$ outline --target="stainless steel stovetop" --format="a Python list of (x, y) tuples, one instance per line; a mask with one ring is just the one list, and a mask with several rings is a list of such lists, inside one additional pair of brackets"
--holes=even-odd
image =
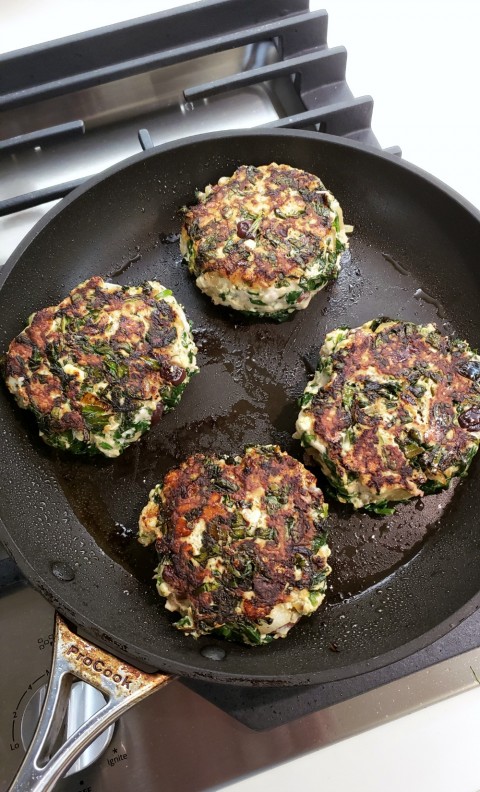
[[(263, 768), (322, 747), (477, 684), (470, 668), (479, 665), (478, 619), (465, 626), (460, 640), (454, 635), (426, 650), (421, 661), (407, 658), (392, 674), (387, 670), (349, 683), (291, 692), (271, 691), (261, 699), (250, 691), (175, 682), (128, 712), (119, 723), (87, 750), (58, 788), (69, 792), (131, 789), (134, 784), (145, 790), (160, 788), (175, 792), (208, 790)], [(275, 44), (266, 39), (131, 75), (20, 105), (0, 111), (0, 140), (80, 119), (85, 123), (85, 135), (15, 151), (0, 159), (0, 201), (92, 175), (140, 150), (138, 129), (147, 129), (154, 144), (210, 130), (283, 123), (292, 126), (327, 122), (327, 130), (378, 145), (370, 126), (371, 99), (354, 99), (344, 79), (345, 53), (342, 47), (331, 50), (321, 41), (317, 52), (302, 52), (300, 68), (307, 68), (303, 96), (299, 97), (297, 81), (281, 68), (282, 58)], [(0, 555), (0, 620), (6, 637), (0, 647), (0, 792), (7, 789), (35, 727), (49, 673), (54, 612), (43, 598), (22, 581), (15, 580), (15, 571), (3, 551)], [(0, 217), (0, 266), (53, 202), (49, 202)], [(66, 731), (70, 733), (86, 714), (100, 705), (94, 694), (80, 682), (72, 700)], [(245, 81), (245, 71), (267, 67), (266, 78)], [(327, 68), (327, 77), (308, 89), (312, 64), (318, 74)], [(461, 655), (447, 663), (437, 661), (460, 651)], [(322, 29), (321, 17), (317, 14), (314, 22)], [(290, 6), (307, 6), (301, 0)]]
[[(161, 789), (170, 792), (203, 792), (271, 766), (316, 750), (476, 685), (470, 668), (480, 665), (480, 650), (476, 649), (464, 654), (454, 662), (444, 662), (368, 692), (266, 731), (255, 731), (229, 715), (178, 680), (136, 706), (122, 717), (105, 739), (104, 734), (80, 758), (68, 776), (58, 786), (59, 792), (131, 792), (133, 787), (147, 791)], [(0, 599), (0, 623), (8, 641), (3, 641), (0, 653), (1, 682), (0, 691), (0, 791), (5, 792), (21, 760), (37, 719), (50, 667), (54, 611), (42, 597), (23, 583), (5, 588)], [(89, 688), (81, 691), (71, 706), (69, 734), (80, 720), (99, 707), (99, 702), (89, 698)]]

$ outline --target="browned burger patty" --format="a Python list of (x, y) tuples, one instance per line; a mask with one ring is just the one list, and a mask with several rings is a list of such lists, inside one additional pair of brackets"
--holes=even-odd
[(281, 318), (290, 313), (307, 307), (313, 295), (337, 277), (340, 267), (340, 256), (348, 246), (346, 231), (352, 229), (344, 226), (342, 211), (338, 202), (317, 176), (287, 165), (273, 163), (257, 167), (242, 165), (229, 177), (221, 178), (217, 184), (197, 193), (198, 204), (185, 210), (185, 220), (181, 236), (181, 249), (196, 280), (196, 285), (216, 303), (247, 313)]
[(177, 628), (196, 637), (210, 633), (252, 644), (262, 644), (285, 635), (301, 616), (313, 614), (324, 598), (329, 554), (324, 525), (327, 509), (314, 477), (303, 465), (275, 446), (247, 447), (243, 458), (210, 458), (202, 454), (196, 454), (168, 473), (162, 482), (151, 491), (149, 500), (139, 519), (139, 541), (147, 545), (155, 540), (160, 560), (156, 573), (158, 593), (166, 598), (166, 609), (180, 612), (182, 618), (174, 624)]
[(196, 368), (196, 349), (185, 314), (169, 290), (153, 280), (139, 286), (121, 286), (106, 282), (100, 277), (92, 277), (72, 290), (60, 304), (39, 310), (31, 316), (28, 325), (10, 344), (5, 361), (6, 384), (21, 407), (32, 410), (38, 422), (41, 436), (48, 444), (77, 453), (101, 453), (114, 458), (151, 427), (152, 417), (175, 406)]
[(389, 501), (403, 500), (447, 487), (453, 477), (465, 474), (480, 444), (480, 357), (472, 351), (465, 341), (442, 336), (433, 324), (422, 326), (407, 322), (378, 319), (351, 330), (343, 328), (332, 331), (326, 336), (316, 374), (305, 390), (296, 434), (333, 485), (339, 500), (352, 503), (355, 508), (371, 504), (381, 511)]

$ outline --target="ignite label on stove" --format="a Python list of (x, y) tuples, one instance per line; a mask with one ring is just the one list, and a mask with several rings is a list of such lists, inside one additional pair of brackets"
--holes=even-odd
[(113, 748), (112, 751), (113, 757), (107, 759), (107, 764), (111, 767), (127, 759), (127, 753), (119, 753), (117, 748)]

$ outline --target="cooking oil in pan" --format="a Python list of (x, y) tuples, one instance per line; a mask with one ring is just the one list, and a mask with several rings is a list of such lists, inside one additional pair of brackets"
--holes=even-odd
[(441, 302), (433, 297), (423, 289), (420, 288), (415, 291), (414, 296), (416, 299), (421, 300), (426, 303), (434, 306), (438, 317), (444, 319), (446, 315), (446, 311)]
[[(439, 303), (430, 298), (405, 264), (357, 237), (352, 240), (351, 256), (345, 257), (338, 281), (317, 295), (307, 309), (296, 313), (283, 323), (248, 318), (216, 306), (196, 288), (178, 254), (174, 229), (152, 241), (151, 236), (117, 272), (117, 279), (127, 284), (155, 278), (171, 288), (192, 322), (201, 372), (190, 383), (176, 409), (117, 459), (77, 459), (51, 451), (57, 479), (77, 517), (101, 549), (153, 591), (152, 572), (155, 565), (155, 550), (142, 548), (136, 541), (138, 515), (147, 501), (149, 491), (168, 469), (192, 453), (240, 454), (246, 444), (277, 443), (294, 456), (303, 460), (301, 445), (292, 438), (298, 410), (298, 400), (314, 370), (325, 333), (340, 325), (357, 326), (379, 315), (425, 323), (438, 319)], [(454, 493), (452, 488), (445, 493), (398, 505), (395, 514), (388, 517), (356, 512), (326, 496), (330, 504), (329, 528), (333, 570), (330, 580), (330, 604), (354, 596), (380, 582), (413, 556), (437, 528)], [(316, 470), (321, 488), (327, 484)]]

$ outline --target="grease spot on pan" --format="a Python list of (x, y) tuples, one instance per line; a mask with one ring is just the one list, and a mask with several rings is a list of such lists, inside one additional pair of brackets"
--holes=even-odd
[(67, 563), (60, 561), (53, 561), (51, 567), (52, 572), (57, 579), (65, 581), (70, 581), (74, 580), (75, 576), (75, 572), (71, 566)]
[(201, 648), (200, 650), (200, 654), (205, 657), (215, 661), (220, 661), (225, 659), (227, 653), (225, 649), (221, 647), (212, 645), (208, 645)]
[(387, 253), (381, 253), (384, 258), (396, 271), (405, 276), (410, 276), (411, 272), (391, 256)]
[(437, 314), (439, 318), (444, 319), (446, 315), (446, 312), (442, 304), (436, 299), (422, 288), (420, 288), (415, 291), (414, 296), (417, 299), (434, 306)]

